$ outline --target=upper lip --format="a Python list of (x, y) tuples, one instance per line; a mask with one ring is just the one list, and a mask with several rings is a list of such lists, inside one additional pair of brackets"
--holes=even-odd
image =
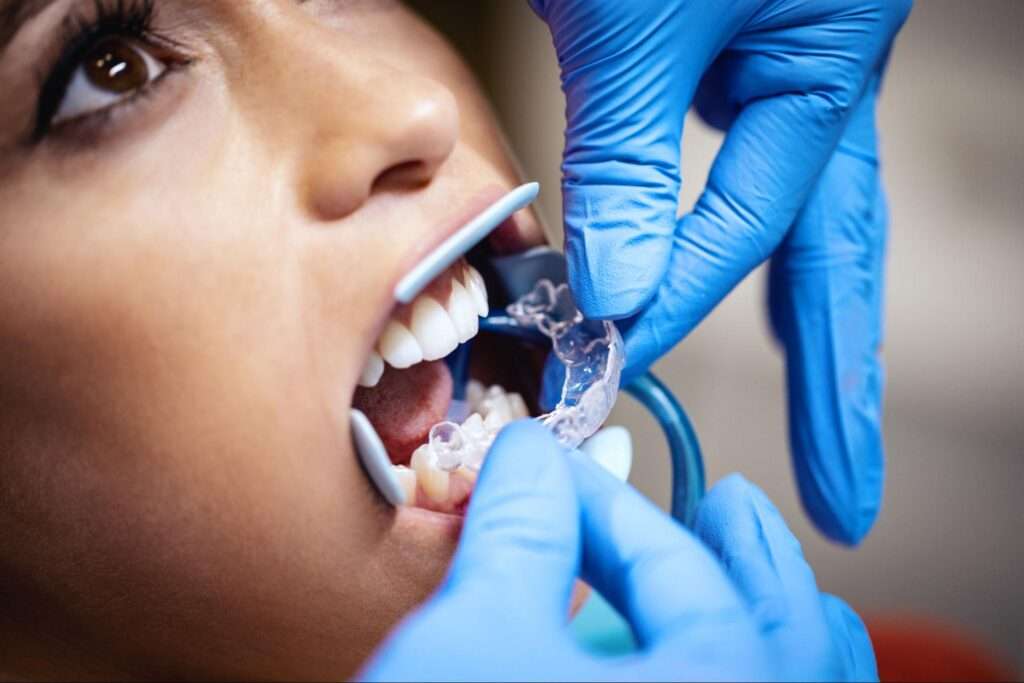
[(392, 288), (402, 276), (445, 240), (473, 218), (504, 195), (511, 189), (495, 184), (487, 186), (478, 192), (456, 212), (438, 222), (437, 228), (431, 232), (433, 239), (425, 241), (405, 259), (401, 272), (396, 275)]

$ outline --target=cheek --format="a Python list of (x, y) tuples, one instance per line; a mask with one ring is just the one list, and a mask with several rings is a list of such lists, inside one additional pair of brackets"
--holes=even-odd
[[(315, 454), (277, 451), (267, 444), (261, 449), (251, 444), (246, 448), (173, 452), (78, 453), (72, 462), (59, 453), (31, 453), (20, 466), (3, 468), (5, 488), (10, 494), (0, 514), (3, 553), (21, 565), (12, 576), (33, 577), (26, 586), (13, 579), (7, 565), (3, 580), (41, 622), (54, 627), (65, 623), (84, 630), (96, 647), (137, 657), (185, 677), (207, 677), (213, 672), (241, 678), (267, 677), (268, 672), (304, 679), (350, 675), (392, 625), (431, 590), (443, 573), (448, 547), (430, 534), (415, 534), (409, 543), (400, 539), (393, 513), (373, 500), (352, 457), (333, 467)], [(230, 669), (238, 660), (248, 662), (253, 670)], [(218, 661), (216, 652), (230, 653), (229, 661)]]
[[(198, 222), (184, 226), (138, 212), (139, 229), (123, 214), (125, 230), (92, 231), (85, 225), (69, 240), (76, 221), (48, 221), (52, 237), (6, 243), (0, 311), (0, 438), (5, 456), (0, 531), (2, 556), (19, 558), (16, 575), (34, 577), (19, 593), (32, 610), (55, 602), (50, 624), (76, 624), (103, 648), (130, 649), (156, 666), (194, 659), (196, 677), (225, 664), (189, 652), (229, 651), (262, 667), (240, 676), (255, 678), (297, 663), (296, 652), (309, 663), (336, 662), (338, 646), (325, 647), (324, 641), (361, 643), (366, 653), (396, 616), (387, 592), (374, 590), (372, 568), (390, 529), (388, 518), (369, 513), (376, 503), (345, 441), (348, 431), (331, 422), (318, 395), (319, 376), (309, 364), (301, 312), (303, 288), (286, 263), (275, 259), (274, 236), (217, 245)], [(262, 633), (249, 652), (237, 643), (239, 633)], [(258, 235), (262, 226), (247, 220), (247, 227)], [(15, 583), (5, 570), (3, 584)]]

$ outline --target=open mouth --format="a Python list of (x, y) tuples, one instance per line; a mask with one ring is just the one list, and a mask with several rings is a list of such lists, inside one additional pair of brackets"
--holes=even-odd
[[(420, 279), (412, 293), (400, 283), (396, 288), (396, 304), (366, 360), (353, 401), (355, 435), (360, 458), (371, 479), (387, 500), (443, 513), (463, 514), (490, 443), (507, 423), (540, 413), (536, 401), (546, 352), (500, 335), (480, 331), (481, 320), (510, 301), (492, 265), (492, 257), (526, 251), (530, 245), (523, 242), (514, 209), (525, 205), (537, 194), (535, 186), (522, 186), (497, 201), (450, 236), (437, 252), (444, 252), (444, 244), (456, 243), (442, 262)], [(360, 445), (360, 432), (369, 432), (374, 447)], [(460, 241), (460, 235), (474, 232), (474, 222), (485, 232)], [(412, 272), (421, 271), (438, 253), (431, 253)]]
[[(534, 415), (564, 448), (577, 448), (600, 428), (614, 404), (625, 359), (622, 338), (613, 323), (583, 319), (565, 282), (565, 260), (547, 247), (508, 249), (511, 235), (518, 234), (513, 213), (536, 195), (536, 184), (512, 191), (458, 231), (419, 263), (396, 287), (395, 299), (406, 302), (395, 307), (368, 357), (353, 401), (352, 422), (357, 451), (370, 478), (387, 501), (445, 513), (464, 513), (481, 466), (494, 439), (507, 423)], [(551, 412), (539, 414), (542, 383)], [(560, 381), (560, 398), (553, 400), (554, 385)], [(472, 246), (493, 230), (488, 240)]]
[[(385, 446), (393, 471), (404, 491), (406, 504), (441, 512), (464, 513), (479, 469), (491, 442), (504, 425), (539, 412), (523, 397), (536, 395), (543, 355), (533, 348), (479, 330), (479, 321), (489, 313), (491, 296), (483, 275), (469, 260), (484, 262), (488, 248), (477, 249), (471, 259), (461, 258), (430, 283), (410, 304), (397, 305), (368, 359), (352, 404), (367, 416)], [(432, 431), (453, 423), (460, 426), (460, 437), (470, 442), (462, 444), (461, 459), (472, 458), (472, 463), (446, 461), (432, 456), (428, 444)]]

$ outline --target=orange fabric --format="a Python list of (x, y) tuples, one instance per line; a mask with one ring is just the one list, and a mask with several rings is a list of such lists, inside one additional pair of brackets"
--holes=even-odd
[(968, 681), (991, 682), (1016, 680), (1014, 672), (977, 641), (954, 627), (918, 617), (877, 616), (865, 620), (875, 649), (881, 681), (894, 683), (908, 681)]

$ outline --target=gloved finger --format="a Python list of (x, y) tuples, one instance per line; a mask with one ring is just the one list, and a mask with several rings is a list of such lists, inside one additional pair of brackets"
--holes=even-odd
[(495, 441), (480, 474), (465, 520), (461, 541), (447, 578), (433, 598), (395, 630), (360, 675), (358, 680), (489, 680), (498, 672), (506, 679), (539, 679), (561, 670), (589, 678), (598, 673), (591, 659), (579, 650), (565, 626), (571, 588), (578, 572), (579, 538), (578, 509), (572, 478), (561, 447), (544, 427), (529, 420), (510, 424)]
[[(583, 542), (583, 577), (626, 617), (642, 647), (652, 647), (665, 640), (690, 637), (692, 630), (709, 626), (719, 637), (727, 627), (731, 636), (755, 638), (756, 632), (736, 591), (719, 564), (704, 545), (630, 486), (621, 483), (580, 452), (571, 451), (568, 458), (580, 501)], [(716, 639), (691, 637), (689, 642), (707, 644)]]
[[(395, 631), (360, 677), (369, 680), (412, 678), (423, 680), (487, 680), (498, 670), (507, 678), (539, 678), (546, 672), (565, 670), (592, 673), (591, 661), (574, 645), (565, 626), (571, 590), (578, 572), (579, 540), (579, 514), (573, 481), (562, 449), (547, 430), (533, 421), (520, 421), (507, 426), (494, 442), (479, 476), (464, 523), (461, 540), (448, 575), (437, 594)], [(523, 652), (531, 653), (531, 660), (523, 662)]]
[(581, 311), (590, 318), (616, 319), (632, 315), (652, 297), (668, 266), (678, 205), (680, 145), (684, 118), (702, 72), (730, 33), (738, 29), (753, 3), (737, 3), (730, 11), (710, 12), (702, 4), (644, 0), (611, 3), (606, 0), (532, 0), (533, 8), (550, 26), (558, 55), (567, 103), (566, 144), (563, 167), (563, 204), (569, 279)]
[(654, 298), (632, 324), (626, 336), (629, 377), (647, 367), (684, 337), (736, 284), (775, 250), (802, 205), (840, 136), (842, 119), (836, 117), (828, 98), (787, 94), (751, 102), (737, 117), (712, 167), (709, 182), (693, 212), (682, 218), (675, 235), (672, 260), (666, 277)]
[(804, 506), (821, 531), (834, 540), (852, 544), (861, 540), (872, 526), (881, 504), (884, 464), (881, 419), (884, 375), (880, 360), (883, 326), (883, 272), (887, 227), (885, 199), (879, 176), (875, 119), (875, 87), (874, 83), (857, 106), (838, 146), (791, 231), (773, 258), (769, 282), (769, 306), (773, 328), (785, 351), (788, 389), (789, 426), (795, 472)]
[(863, 622), (857, 613), (838, 597), (828, 594), (822, 594), (822, 599), (837, 658), (841, 667), (840, 679), (852, 681), (877, 681), (879, 676), (871, 639)]
[(712, 488), (698, 509), (695, 533), (718, 557), (745, 600), (752, 615), (777, 658), (794, 676), (799, 672), (821, 672), (824, 679), (833, 679), (838, 665), (827, 628), (824, 610), (813, 572), (804, 557), (799, 543), (767, 496), (739, 475), (730, 475)]
[(578, 568), (580, 540), (577, 498), (563, 449), (546, 428), (535, 422), (527, 420), (510, 424), (497, 437), (481, 470), (466, 516), (460, 543), (441, 595), (460, 593), (491, 604), (501, 603), (505, 620), (525, 619), (532, 624), (539, 621), (562, 627)]

